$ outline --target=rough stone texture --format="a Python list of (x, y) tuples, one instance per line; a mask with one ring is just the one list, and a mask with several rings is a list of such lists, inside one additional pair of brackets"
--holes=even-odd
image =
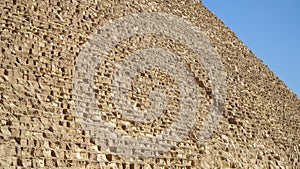
[[(0, 4), (0, 39), (0, 151), (0, 168), (146, 168), (300, 168), (300, 139), (299, 135), (300, 127), (300, 100), (286, 86), (283, 82), (279, 79), (218, 19), (199, 2), (191, 0), (182, 0), (167, 1), (159, 0), (117, 1), (80, 1), (72, 0), (63, 2), (59, 0), (40, 1), (2, 0)], [(187, 20), (199, 28), (211, 41), (214, 47), (222, 59), (227, 75), (226, 108), (214, 134), (204, 145), (197, 144), (197, 133), (201, 128), (210, 103), (211, 85), (203, 65), (192, 57), (193, 53), (185, 45), (169, 37), (148, 34), (142, 36), (138, 35), (123, 41), (107, 53), (104, 61), (100, 63), (95, 82), (99, 109), (104, 112), (105, 119), (115, 126), (116, 131), (133, 136), (161, 133), (175, 120), (166, 114), (176, 114), (178, 107), (176, 96), (176, 86), (174, 87), (173, 79), (158, 71), (141, 72), (136, 78), (135, 87), (144, 89), (141, 95), (139, 91), (133, 90), (133, 105), (142, 109), (148, 106), (147, 94), (156, 81), (165, 82), (161, 89), (175, 96), (170, 98), (169, 111), (159, 119), (157, 125), (145, 124), (134, 124), (120, 118), (120, 114), (114, 110), (113, 103), (106, 95), (111, 91), (111, 79), (110, 65), (122, 58), (122, 54), (128, 54), (141, 49), (155, 46), (167, 49), (177, 54), (187, 56), (183, 59), (190, 64), (190, 68), (199, 79), (199, 96), (201, 100), (200, 113), (197, 117), (195, 126), (188, 136), (169, 151), (151, 158), (128, 158), (110, 153), (99, 146), (91, 136), (89, 131), (85, 131), (78, 121), (72, 98), (72, 80), (75, 61), (89, 36), (105, 25), (120, 17), (139, 12), (158, 12), (171, 14)], [(144, 81), (148, 82), (149, 86), (143, 87)], [(173, 92), (170, 88), (175, 88)]]

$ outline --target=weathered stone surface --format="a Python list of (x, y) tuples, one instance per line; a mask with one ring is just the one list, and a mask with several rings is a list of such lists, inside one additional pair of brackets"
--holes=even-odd
[[(42, 1), (0, 0), (0, 7), (0, 163), (0, 167), (7, 168), (145, 168), (300, 168), (300, 99), (290, 91), (284, 83), (279, 79), (218, 19), (197, 0), (179, 0), (167, 1), (161, 0), (95, 1), (64, 1), (56, 0)], [(85, 130), (75, 109), (74, 98), (85, 99), (87, 105), (91, 103), (91, 96), (87, 98), (84, 94), (77, 96), (72, 95), (76, 60), (87, 43), (97, 31), (120, 17), (147, 12), (167, 13), (183, 19), (197, 27), (210, 41), (223, 63), (227, 79), (225, 110), (213, 135), (202, 145), (198, 144), (199, 136), (209, 113), (213, 91), (210, 77), (204, 65), (187, 44), (168, 36), (151, 33), (133, 36), (122, 41), (108, 50), (101, 61), (94, 60), (99, 63), (95, 78), (94, 92), (102, 119), (118, 132), (131, 137), (153, 137), (162, 133), (176, 122), (180, 108), (180, 90), (174, 76), (157, 69), (140, 71), (133, 80), (129, 98), (131, 106), (138, 110), (147, 110), (151, 105), (150, 92), (156, 89), (165, 94), (168, 101), (165, 112), (152, 123), (143, 123), (125, 119), (123, 114), (117, 111), (112, 95), (115, 65), (128, 58), (131, 54), (143, 49), (152, 48), (159, 48), (167, 50), (180, 58), (194, 75), (198, 85), (199, 109), (193, 127), (186, 137), (168, 151), (149, 158), (126, 157), (112, 153), (99, 145), (92, 132)], [(163, 140), (166, 145), (171, 141)], [(177, 69), (176, 65), (170, 65)]]

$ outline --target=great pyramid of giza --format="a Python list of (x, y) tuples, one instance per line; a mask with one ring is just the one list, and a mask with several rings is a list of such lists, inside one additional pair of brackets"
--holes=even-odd
[(300, 168), (300, 99), (256, 57), (235, 35), (231, 30), (199, 1), (193, 0), (132, 0), (122, 1), (100, 0), (0, 0), (0, 49), (0, 168), (113, 168), (117, 169), (200, 168)]

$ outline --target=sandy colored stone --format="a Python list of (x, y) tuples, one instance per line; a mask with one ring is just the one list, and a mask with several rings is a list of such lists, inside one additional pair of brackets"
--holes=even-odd
[[(97, 1), (62, 1), (58, 0), (42, 1), (17, 1), (2, 0), (0, 4), (0, 138), (0, 168), (139, 168), (284, 168), (300, 168), (300, 136), (300, 99), (277, 77), (212, 13), (197, 0), (183, 0), (165, 1), (161, 0)], [(225, 110), (213, 135), (202, 146), (197, 143), (199, 134), (209, 111), (212, 88), (209, 77), (202, 63), (195, 58), (195, 54), (187, 45), (169, 37), (154, 34), (138, 35), (125, 39), (108, 51), (100, 63), (96, 74), (94, 91), (97, 96), (97, 105), (104, 119), (119, 132), (133, 137), (152, 136), (161, 133), (173, 123), (179, 108), (178, 103), (179, 94), (173, 77), (156, 70), (140, 72), (134, 82), (132, 92), (132, 106), (142, 110), (149, 107), (149, 91), (156, 87), (165, 92), (170, 102), (164, 115), (152, 123), (138, 124), (122, 118), (122, 114), (117, 111), (111, 97), (112, 89), (111, 85), (116, 63), (119, 63), (130, 54), (145, 48), (155, 47), (168, 50), (177, 55), (185, 62), (197, 78), (199, 89), (200, 106), (196, 122), (188, 136), (169, 151), (154, 157), (146, 158), (127, 158), (110, 153), (97, 144), (90, 131), (86, 131), (79, 121), (75, 109), (72, 81), (76, 59), (91, 35), (118, 18), (144, 12), (157, 12), (170, 14), (188, 21), (200, 29), (203, 34), (208, 38), (222, 60), (226, 73), (226, 97)], [(89, 103), (91, 99), (87, 98), (85, 102)]]

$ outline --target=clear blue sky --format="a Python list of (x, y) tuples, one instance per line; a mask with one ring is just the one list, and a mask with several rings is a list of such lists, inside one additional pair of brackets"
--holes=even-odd
[(245, 45), (259, 57), (290, 89), (300, 97), (300, 56), (299, 52), (300, 48), (300, 0), (202, 0), (203, 4), (215, 14), (220, 19), (243, 41)]

